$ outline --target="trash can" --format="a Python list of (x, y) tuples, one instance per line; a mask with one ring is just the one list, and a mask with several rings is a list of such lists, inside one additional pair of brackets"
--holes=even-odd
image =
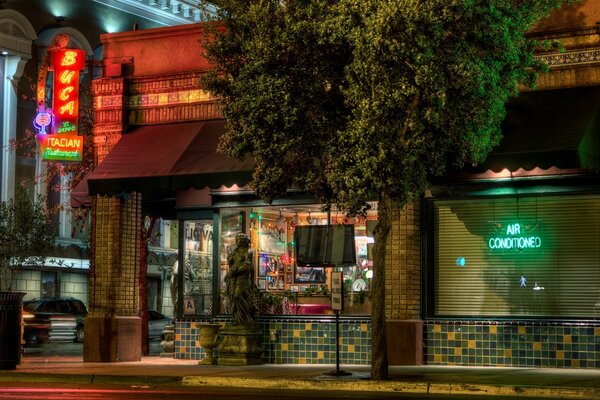
[(21, 342), (22, 336), (22, 300), (25, 294), (24, 292), (0, 292), (0, 369), (5, 370), (14, 370), (21, 360), (22, 346)]

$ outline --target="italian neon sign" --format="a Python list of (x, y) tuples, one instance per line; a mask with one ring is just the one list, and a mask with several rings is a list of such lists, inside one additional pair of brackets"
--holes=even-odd
[(81, 161), (83, 153), (83, 136), (63, 134), (55, 135), (37, 135), (38, 145), (41, 155), (44, 160), (61, 161)]
[(496, 233), (488, 239), (488, 248), (492, 250), (517, 250), (540, 249), (542, 246), (542, 239), (539, 235), (541, 228), (541, 223), (528, 224), (515, 223), (504, 225), (499, 223), (494, 226)]
[(34, 121), (34, 125), (38, 130), (37, 141), (41, 157), (45, 161), (81, 161), (83, 153), (83, 136), (78, 136), (79, 102), (79, 71), (85, 67), (85, 51), (59, 47), (49, 52), (49, 66), (46, 60), (45, 69), (51, 68), (54, 72), (52, 104), (52, 110), (45, 110), (44, 93), (45, 78), (38, 82), (38, 113)]

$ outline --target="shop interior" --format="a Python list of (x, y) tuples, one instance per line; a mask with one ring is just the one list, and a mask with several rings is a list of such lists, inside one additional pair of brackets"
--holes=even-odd
[[(227, 256), (235, 246), (236, 235), (243, 233), (250, 238), (254, 264), (254, 277), (258, 290), (257, 296), (261, 315), (326, 315), (334, 313), (331, 306), (331, 288), (330, 275), (332, 271), (342, 271), (344, 279), (344, 304), (340, 315), (370, 315), (370, 294), (373, 265), (371, 250), (374, 242), (373, 229), (376, 223), (377, 215), (375, 210), (370, 210), (366, 216), (358, 217), (347, 217), (344, 213), (334, 211), (324, 212), (319, 205), (304, 205), (302, 206), (285, 206), (221, 209), (220, 278), (221, 313), (228, 313), (224, 278), (228, 270)], [(351, 259), (348, 251), (344, 250), (343, 262), (334, 264), (319, 262), (314, 259), (306, 259), (294, 240), (305, 241), (300, 233), (309, 230), (298, 227), (318, 226), (323, 227), (341, 224), (353, 228), (353, 250)], [(346, 242), (352, 243), (352, 238)]]

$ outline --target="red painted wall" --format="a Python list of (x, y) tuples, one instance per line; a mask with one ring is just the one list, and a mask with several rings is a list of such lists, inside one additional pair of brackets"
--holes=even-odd
[[(124, 62), (124, 76), (135, 77), (151, 75), (166, 75), (172, 73), (177, 73), (203, 70), (208, 68), (208, 63), (201, 55), (202, 50), (201, 41), (202, 35), (201, 24), (191, 24), (179, 26), (100, 35), (100, 39), (103, 45), (103, 61), (105, 65), (115, 63)], [(129, 58), (133, 58), (133, 64), (128, 63)]]

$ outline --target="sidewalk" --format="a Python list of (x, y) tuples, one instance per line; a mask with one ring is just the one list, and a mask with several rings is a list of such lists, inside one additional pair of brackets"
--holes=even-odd
[(341, 370), (352, 373), (352, 375), (336, 377), (326, 374), (335, 370), (334, 365), (279, 365), (269, 364), (258, 366), (237, 367), (212, 365), (198, 365), (197, 360), (183, 360), (159, 357), (145, 357), (139, 362), (107, 363), (84, 363), (81, 357), (38, 357), (24, 356), (21, 364), (13, 371), (0, 371), (0, 388), (3, 382), (60, 382), (94, 384), (144, 385), (148, 386), (167, 385), (179, 385), (280, 388), (308, 390), (321, 390), (395, 392), (422, 394), (470, 394), (504, 396), (511, 398), (586, 399), (600, 399), (600, 370), (574, 369), (427, 366), (390, 367), (389, 381), (370, 381), (370, 366), (340, 366)]

